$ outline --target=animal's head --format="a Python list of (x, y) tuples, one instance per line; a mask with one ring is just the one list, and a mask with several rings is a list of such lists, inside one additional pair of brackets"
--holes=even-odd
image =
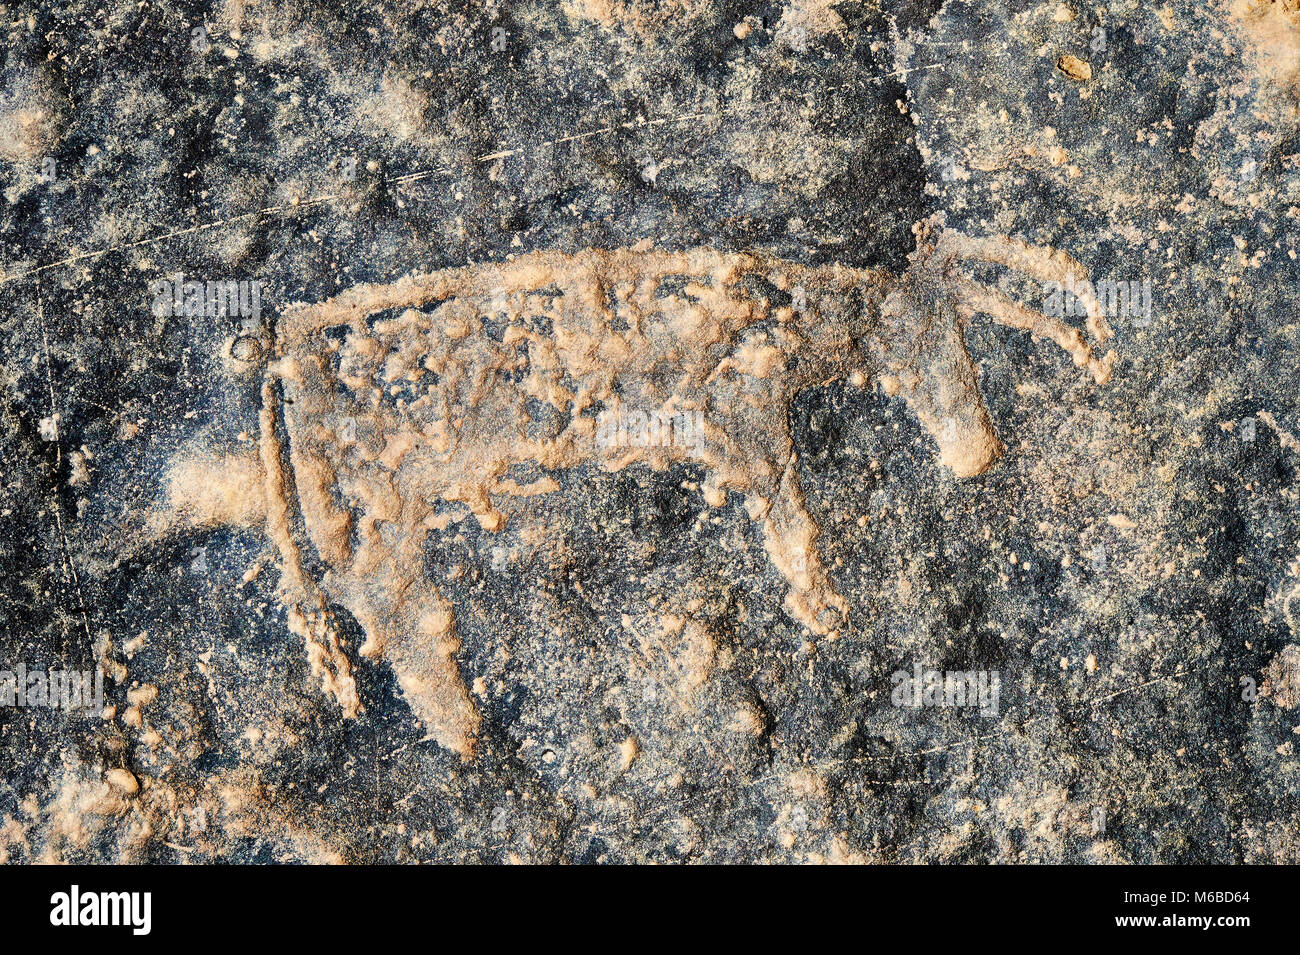
[[(1116, 356), (1113, 351), (1099, 360), (1081, 332), (1053, 317), (1033, 310), (997, 290), (975, 282), (960, 271), (960, 261), (973, 260), (1002, 265), (1043, 282), (1061, 284), (1071, 278), (1081, 290), (1088, 288), (1084, 267), (1065, 253), (1003, 238), (974, 239), (924, 222), (918, 229), (918, 242), (909, 268), (883, 302), (881, 320), (889, 347), (884, 354), (884, 380), (887, 391), (901, 393), (940, 447), (940, 461), (960, 477), (979, 475), (996, 463), (1004, 448), (997, 436), (978, 384), (978, 368), (967, 350), (964, 325), (976, 314), (986, 314), (998, 323), (1051, 340), (1071, 355), (1077, 365), (1087, 368), (1099, 384), (1107, 381)], [(1081, 292), (1079, 299), (1087, 314), (1087, 328), (1098, 344), (1112, 335), (1092, 295)]]

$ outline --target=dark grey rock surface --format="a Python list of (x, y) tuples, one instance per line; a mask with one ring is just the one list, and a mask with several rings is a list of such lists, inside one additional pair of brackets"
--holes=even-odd
[[(172, 862), (1296, 862), (1300, 785), (1300, 523), (1296, 511), (1300, 421), (1297, 224), (1300, 214), (1300, 14), (1291, 0), (1133, 2), (592, 0), (480, 3), (146, 2), (0, 4), (0, 669), (103, 669), (106, 713), (0, 706), (0, 860)], [(475, 759), (465, 761), (426, 737), (386, 662), (357, 655), (361, 626), (338, 607), (364, 710), (352, 720), (321, 689), (277, 593), (279, 556), (260, 526), (157, 527), (177, 459), (245, 450), (259, 429), (260, 377), (230, 370), (239, 319), (155, 315), (150, 283), (175, 274), (261, 282), (264, 332), (290, 302), (320, 302), (353, 285), (535, 252), (635, 246), (768, 252), (796, 263), (905, 270), (917, 223), (933, 215), (967, 236), (1006, 236), (1067, 251), (1095, 277), (1152, 283), (1151, 314), (1112, 319), (1117, 364), (1100, 387), (1048, 343), (975, 317), (966, 336), (1005, 455), (987, 474), (959, 479), (939, 464), (934, 442), (901, 400), (841, 382), (805, 391), (789, 409), (802, 481), (824, 559), (851, 613), (837, 640), (814, 640), (783, 606), (787, 589), (739, 495), (712, 509), (700, 497), (701, 467), (568, 470), (499, 535), (464, 520), (431, 537), (423, 572), (455, 607), (460, 672), (483, 719)], [(894, 706), (894, 673), (917, 667), (998, 675), (999, 709)], [(970, 275), (1040, 309), (1041, 283), (976, 265)], [(645, 644), (644, 635), (669, 616), (688, 615), (705, 646)]]

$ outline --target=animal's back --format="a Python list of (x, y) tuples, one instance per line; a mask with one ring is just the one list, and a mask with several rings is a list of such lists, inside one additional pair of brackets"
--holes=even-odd
[[(870, 273), (836, 267), (811, 268), (761, 257), (700, 249), (683, 252), (624, 250), (565, 255), (550, 253), (404, 279), (390, 286), (365, 286), (287, 316), (278, 370), (290, 401), (289, 420), (299, 443), (330, 464), (343, 499), (367, 502), (377, 475), (390, 474), (427, 499), (484, 504), (473, 485), (488, 486), (515, 465), (532, 462), (544, 469), (572, 467), (594, 459), (625, 459), (619, 448), (602, 448), (596, 440), (597, 414), (610, 407), (699, 412), (715, 427), (741, 432), (756, 414), (781, 413), (797, 387), (845, 374), (855, 358), (865, 302), (884, 281)], [(642, 448), (636, 456), (656, 465), (675, 455), (671, 446)]]

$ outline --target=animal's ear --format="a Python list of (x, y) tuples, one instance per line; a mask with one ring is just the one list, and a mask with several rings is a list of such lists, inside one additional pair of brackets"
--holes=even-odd
[(933, 330), (937, 337), (899, 379), (899, 390), (919, 420), (935, 440), (940, 450), (939, 461), (959, 477), (970, 477), (986, 472), (1002, 454), (1004, 446), (997, 436), (978, 384), (976, 367), (969, 354), (960, 327), (953, 321)]

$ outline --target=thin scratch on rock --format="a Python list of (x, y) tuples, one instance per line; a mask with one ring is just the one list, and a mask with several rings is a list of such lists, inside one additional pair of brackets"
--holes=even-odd
[[(36, 290), (38, 323), (41, 331), (43, 351), (50, 404), (50, 418), (54, 435), (56, 455), (56, 465), (54, 475), (54, 488), (50, 497), (50, 505), (59, 538), (65, 581), (72, 584), (78, 603), (78, 607), (86, 637), (88, 653), (93, 644), (86, 613), (84, 597), (68, 543), (57, 493), (57, 488), (61, 473), (62, 459), (58, 404), (54, 381), (47, 329), (43, 311), (43, 298), (38, 280)], [(67, 636), (65, 627), (65, 641)]]

